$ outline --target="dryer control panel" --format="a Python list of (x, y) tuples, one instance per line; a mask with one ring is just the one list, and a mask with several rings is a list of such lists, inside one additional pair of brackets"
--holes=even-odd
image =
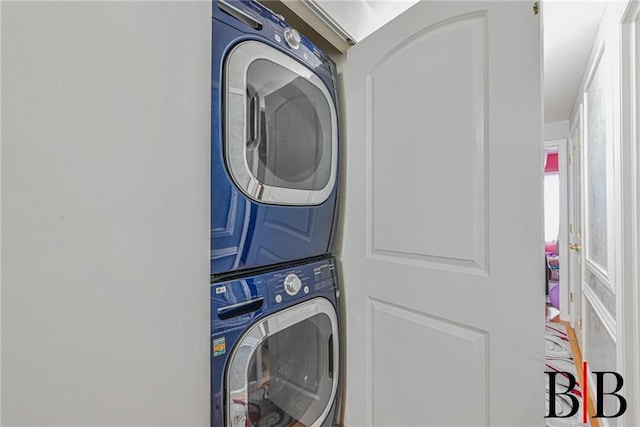
[(304, 63), (316, 72), (328, 78), (335, 88), (336, 68), (335, 63), (321, 50), (306, 37), (288, 24), (281, 15), (276, 14), (262, 4), (252, 0), (217, 0), (213, 2), (214, 12), (214, 18), (233, 24), (238, 29), (247, 33), (258, 34)]

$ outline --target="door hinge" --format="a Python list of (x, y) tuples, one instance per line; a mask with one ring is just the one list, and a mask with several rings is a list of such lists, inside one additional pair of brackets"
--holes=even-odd
[(540, 7), (539, 2), (535, 2), (533, 8), (534, 14), (537, 15), (539, 14), (539, 11)]
[(574, 162), (574, 157), (575, 156), (571, 155), (569, 157), (569, 163), (571, 166)]
[(579, 322), (579, 329), (582, 330), (583, 328), (583, 319), (580, 319)]
[(569, 224), (569, 232), (572, 233), (574, 232), (574, 228), (573, 224)]
[(578, 236), (579, 239), (582, 239), (582, 227), (579, 227)]
[(570, 301), (573, 302), (574, 302), (574, 293), (572, 292), (570, 292)]

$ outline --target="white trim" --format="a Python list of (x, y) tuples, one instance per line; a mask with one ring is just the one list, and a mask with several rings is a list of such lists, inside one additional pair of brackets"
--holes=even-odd
[[(589, 399), (592, 401), (595, 409), (596, 402), (593, 397), (596, 390), (596, 384), (594, 378), (593, 373), (589, 365), (587, 365), (587, 372), (588, 394)], [(597, 418), (599, 422), (601, 427), (610, 427), (610, 425), (607, 418)], [(583, 356), (583, 361), (586, 360)], [(579, 368), (582, 370), (582, 367)], [(584, 384), (581, 385), (584, 387)]]
[(584, 85), (583, 86), (583, 92), (585, 92), (587, 88), (591, 85), (593, 78), (603, 58), (606, 47), (605, 43), (606, 39), (601, 39), (598, 44), (595, 53), (593, 61), (588, 64), (590, 64)]
[[(571, 151), (576, 157), (573, 164), (577, 170), (573, 170), (573, 176), (576, 181), (572, 200), (569, 202), (574, 204), (574, 217), (569, 220), (576, 219), (576, 228), (573, 235), (573, 242), (584, 246), (584, 193), (583, 188), (585, 180), (584, 173), (584, 103), (579, 103), (578, 108), (573, 117), (570, 129), (570, 141), (575, 140), (572, 144), (576, 144), (576, 152)], [(585, 264), (584, 250), (581, 250), (574, 260), (576, 265), (572, 265), (575, 278), (570, 275), (571, 285), (571, 289), (574, 293), (574, 312), (572, 318), (572, 325), (577, 332), (577, 336), (579, 344), (583, 343), (584, 333), (580, 326), (580, 321), (583, 317), (583, 310), (584, 304), (582, 292), (582, 282), (584, 274)], [(577, 99), (583, 99), (583, 90)]]
[[(617, 360), (618, 370), (625, 379), (625, 396), (628, 402), (638, 402), (640, 398), (640, 372), (637, 368), (640, 364), (640, 292), (638, 288), (640, 277), (640, 268), (638, 259), (640, 255), (640, 159), (638, 126), (640, 122), (640, 59), (638, 55), (638, 35), (640, 20), (640, 1), (627, 2), (623, 15), (617, 23), (620, 27), (620, 166), (620, 236), (619, 285), (616, 302), (619, 340), (617, 347)], [(630, 403), (626, 413), (622, 416), (620, 425), (640, 425), (640, 408)]]
[[(286, 8), (293, 14), (307, 24), (341, 54), (345, 54), (352, 44), (354, 38), (340, 25), (336, 23), (316, 1), (312, 0), (278, 0), (280, 4)], [(314, 7), (310, 7), (309, 2), (314, 2)], [(322, 9), (321, 13), (314, 9), (318, 8)]]
[(570, 115), (570, 122), (569, 137), (571, 137), (572, 132), (573, 132), (581, 121), (580, 121), (582, 113), (583, 98), (582, 95), (582, 86), (580, 86), (580, 90), (576, 97), (575, 105)]
[[(610, 1), (605, 8), (601, 21), (601, 24), (594, 39), (593, 49), (587, 62), (587, 66), (581, 80), (580, 88), (584, 89), (587, 85), (587, 81), (591, 72), (591, 65), (595, 63), (598, 55), (600, 46), (608, 35), (608, 27), (602, 23), (614, 21), (617, 22), (622, 22), (622, 16), (628, 3), (635, 0), (622, 0), (618, 1)], [(580, 106), (582, 103), (582, 97), (580, 93), (576, 98), (570, 116), (575, 120), (580, 112)], [(594, 49), (597, 45), (598, 49)]]
[(350, 46), (352, 46), (356, 44), (355, 38), (349, 34), (349, 32), (337, 21), (327, 13), (317, 0), (301, 0), (301, 2), (328, 27), (331, 31), (337, 35)]
[[(572, 163), (567, 160), (567, 218), (568, 224), (573, 224), (573, 232), (567, 229), (567, 244), (574, 243), (578, 243), (582, 244), (581, 239), (578, 239), (582, 225), (580, 219), (576, 220), (580, 215), (581, 205), (576, 201), (582, 196), (576, 194), (581, 192), (579, 172), (574, 169), (580, 167), (582, 159), (576, 157), (573, 148), (574, 144), (580, 153), (580, 140), (582, 132), (579, 126), (582, 126), (581, 115), (578, 115), (570, 124), (570, 128), (567, 143), (567, 150), (568, 156), (575, 156)], [(581, 277), (581, 261), (578, 257), (582, 257), (582, 252), (574, 254), (569, 251), (566, 261), (568, 273), (568, 292), (574, 294), (573, 305), (570, 305), (570, 311), (569, 321), (574, 330), (579, 329), (580, 309), (581, 307), (579, 303), (581, 296), (580, 288), (582, 280)], [(570, 195), (570, 189), (573, 189)]]
[[(615, 290), (613, 288), (612, 283), (610, 279), (603, 270), (599, 266), (588, 259), (587, 259), (585, 255), (585, 263), (584, 261), (585, 270), (588, 270), (600, 281), (613, 293), (615, 294)], [(583, 277), (583, 281), (585, 280)]]
[(613, 341), (617, 343), (616, 334), (616, 321), (593, 291), (588, 285), (583, 284), (582, 290), (586, 300), (588, 300), (605, 329)]
[(544, 142), (544, 149), (552, 149), (557, 147), (561, 147), (562, 144), (566, 144), (567, 140), (566, 138), (562, 138), (560, 139), (550, 140)]
[[(580, 194), (579, 216), (580, 216), (581, 237), (580, 242), (583, 248), (580, 254), (580, 281), (577, 285), (579, 296), (579, 310), (580, 320), (583, 321), (584, 317), (585, 298), (582, 289), (582, 283), (585, 273), (585, 266), (586, 262), (584, 248), (586, 231), (585, 230), (585, 194), (584, 187), (586, 179), (585, 174), (585, 135), (586, 122), (585, 113), (585, 107), (583, 102), (579, 103), (580, 129), (579, 151), (580, 159), (579, 158), (580, 168), (579, 173), (580, 185), (578, 190)], [(578, 341), (581, 346), (585, 342), (585, 329), (581, 326)], [(582, 95), (585, 93), (582, 90)]]
[(567, 140), (565, 139), (560, 145), (558, 162), (559, 166), (560, 190), (560, 227), (559, 234), (562, 238), (559, 250), (560, 262), (566, 265), (560, 267), (559, 283), (561, 295), (560, 306), (560, 317), (564, 320), (568, 320), (570, 312), (570, 292), (568, 282), (568, 266), (569, 252), (568, 213), (568, 178)]

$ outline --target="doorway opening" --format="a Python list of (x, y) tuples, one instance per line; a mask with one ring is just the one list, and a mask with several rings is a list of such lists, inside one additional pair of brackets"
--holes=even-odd
[(545, 271), (546, 321), (552, 320), (560, 315), (560, 264), (559, 249), (561, 214), (560, 204), (561, 198), (561, 186), (559, 170), (559, 147), (555, 145), (545, 148), (544, 181), (544, 231)]

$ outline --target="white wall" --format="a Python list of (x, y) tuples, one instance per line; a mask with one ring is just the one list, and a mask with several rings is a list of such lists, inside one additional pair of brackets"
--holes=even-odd
[(337, 23), (353, 37), (355, 41), (360, 41), (379, 28), (415, 4), (419, 0), (398, 0), (394, 1), (362, 0), (317, 0), (317, 2), (328, 15), (332, 17)]
[(570, 124), (568, 120), (546, 123), (545, 122), (544, 129), (544, 135), (545, 141), (550, 141), (563, 139), (567, 139), (569, 134), (569, 124)]
[[(581, 287), (583, 297), (581, 318), (585, 328), (580, 332), (583, 356), (592, 371), (616, 371), (624, 377), (625, 383), (623, 391), (629, 402), (629, 409), (624, 417), (608, 419), (604, 424), (611, 427), (639, 425), (640, 421), (636, 404), (640, 382), (636, 363), (640, 349), (637, 345), (638, 318), (637, 313), (637, 248), (630, 243), (637, 238), (638, 228), (632, 216), (632, 204), (638, 193), (632, 178), (637, 166), (632, 160), (635, 142), (629, 134), (623, 137), (622, 126), (635, 129), (638, 119), (631, 116), (629, 89), (621, 86), (621, 76), (628, 80), (630, 70), (623, 70), (621, 63), (631, 65), (636, 55), (621, 48), (622, 37), (621, 26), (627, 9), (637, 8), (636, 2), (624, 0), (607, 4), (573, 110), (574, 121), (578, 120), (581, 104), (584, 103), (584, 148), (583, 159), (586, 158), (583, 182), (589, 195), (588, 183), (606, 179), (606, 197), (585, 198), (584, 205), (592, 210), (594, 220), (590, 221), (587, 208), (584, 225), (584, 272)], [(589, 150), (598, 154), (600, 143), (604, 143), (605, 158), (591, 157), (592, 164), (601, 159), (605, 166), (599, 170), (597, 166), (589, 167)], [(596, 242), (597, 231), (603, 230), (596, 220), (603, 212), (606, 216), (606, 239)], [(607, 259), (601, 267), (594, 264), (595, 257), (592, 248), (606, 250)], [(618, 410), (616, 399), (607, 399), (605, 403), (605, 413), (610, 414)], [(599, 195), (594, 189), (591, 194)]]
[(208, 425), (209, 414), (209, 297), (208, 274), (210, 39), (211, 11), (209, 2), (2, 2), (2, 425)]

